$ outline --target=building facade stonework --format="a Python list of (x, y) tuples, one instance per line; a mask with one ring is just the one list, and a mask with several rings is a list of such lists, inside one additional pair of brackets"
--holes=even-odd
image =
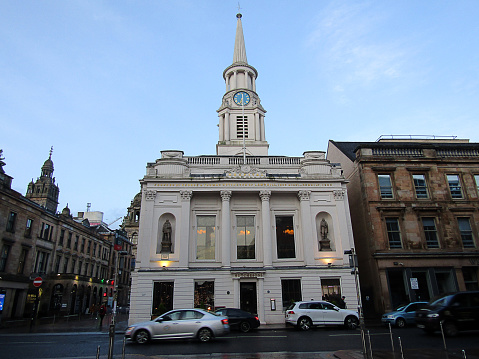
[(403, 304), (418, 300), (427, 301), (440, 294), (449, 292), (478, 289), (479, 249), (479, 144), (463, 140), (432, 139), (412, 140), (383, 139), (377, 142), (347, 142), (329, 141), (328, 159), (334, 162), (341, 162), (345, 176), (348, 180), (348, 192), (355, 241), (357, 249), (365, 314), (370, 316), (379, 315)]
[[(238, 13), (233, 64), (224, 71), (226, 90), (219, 111), (220, 131), (216, 155), (187, 156), (181, 151), (161, 151), (161, 158), (147, 165), (146, 174), (141, 181), (141, 208), (139, 218), (139, 234), (135, 269), (132, 275), (130, 323), (143, 321), (168, 309), (191, 307), (217, 308), (222, 307), (236, 307), (258, 314), (262, 323), (284, 323), (284, 310), (292, 301), (327, 298), (334, 301), (341, 295), (346, 296), (348, 308), (357, 308), (355, 284), (345, 251), (354, 246), (349, 213), (348, 198), (336, 193), (346, 193), (346, 183), (339, 166), (332, 165), (321, 151), (307, 151), (301, 157), (269, 156), (265, 132), (265, 113), (256, 90), (257, 71), (247, 63), (241, 19)], [(321, 221), (327, 222), (330, 247), (325, 250), (319, 246)], [(172, 227), (167, 236), (172, 242), (164, 247), (166, 222)]]

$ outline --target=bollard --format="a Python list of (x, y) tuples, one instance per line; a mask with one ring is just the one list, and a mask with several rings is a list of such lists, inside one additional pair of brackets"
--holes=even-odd
[(123, 340), (122, 355), (122, 359), (125, 359), (125, 351), (126, 341), (126, 337), (124, 337)]
[(401, 337), (398, 337), (400, 347), (401, 357), (403, 359), (404, 359), (404, 356), (402, 344)]
[(465, 350), (462, 350), (463, 358), (466, 359), (467, 359), (466, 355)]
[(393, 338), (392, 332), (391, 323), (388, 323), (389, 325), (390, 338), (391, 342), (393, 357), (394, 355), (394, 351), (395, 353)]
[(367, 332), (369, 344), (370, 358), (373, 359), (372, 343), (371, 342), (370, 332), (368, 329)]
[(446, 359), (448, 359), (448, 353), (446, 344), (445, 335), (443, 329), (443, 321), (440, 322), (440, 327), (443, 341), (444, 349), (446, 355)]
[(100, 345), (98, 345), (97, 350), (96, 359), (99, 359), (100, 357)]

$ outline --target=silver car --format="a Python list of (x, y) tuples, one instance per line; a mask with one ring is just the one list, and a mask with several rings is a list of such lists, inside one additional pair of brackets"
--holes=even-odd
[(139, 344), (145, 344), (151, 340), (164, 339), (181, 339), (196, 338), (203, 342), (207, 342), (216, 337), (228, 334), (230, 329), (227, 317), (201, 309), (180, 309), (170, 311), (160, 316), (153, 320), (134, 324), (128, 327), (125, 333), (126, 338), (134, 341)]

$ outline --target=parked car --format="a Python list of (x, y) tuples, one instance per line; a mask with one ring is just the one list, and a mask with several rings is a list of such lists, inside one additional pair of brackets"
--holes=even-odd
[(258, 317), (256, 314), (252, 314), (246, 311), (240, 309), (232, 308), (223, 308), (216, 310), (216, 313), (228, 317), (228, 321), (231, 329), (235, 329), (239, 330), (244, 333), (248, 332), (252, 329), (256, 329), (260, 326), (260, 322)]
[(164, 339), (177, 339), (196, 338), (203, 342), (208, 342), (214, 338), (228, 334), (230, 330), (227, 317), (200, 309), (181, 309), (167, 312), (153, 320), (134, 324), (128, 327), (125, 333), (126, 338), (134, 341), (139, 344), (145, 344), (151, 340)]
[(328, 326), (332, 325), (345, 326), (346, 328), (353, 329), (357, 328), (359, 321), (358, 313), (354, 311), (340, 308), (326, 301), (300, 301), (292, 304), (286, 309), (285, 316), (285, 324), (293, 325), (302, 330), (306, 331), (310, 329), (314, 326)]
[(453, 336), (457, 335), (459, 331), (473, 329), (477, 330), (479, 326), (479, 291), (471, 291), (467, 292), (459, 292), (451, 294), (446, 294), (432, 301), (423, 309), (416, 311), (416, 322), (418, 327), (429, 333), (440, 330), (440, 323), (442, 323), (443, 333), (448, 336)]
[(415, 315), (417, 310), (424, 308), (427, 304), (427, 302), (413, 302), (399, 307), (394, 311), (383, 314), (381, 320), (384, 325), (389, 323), (393, 326), (398, 326), (396, 327), (402, 328), (406, 326), (406, 325), (415, 324)]

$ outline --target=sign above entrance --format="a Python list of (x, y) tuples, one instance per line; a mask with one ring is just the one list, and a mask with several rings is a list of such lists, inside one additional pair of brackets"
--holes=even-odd
[(234, 278), (263, 278), (265, 273), (266, 272), (234, 272), (233, 275)]

